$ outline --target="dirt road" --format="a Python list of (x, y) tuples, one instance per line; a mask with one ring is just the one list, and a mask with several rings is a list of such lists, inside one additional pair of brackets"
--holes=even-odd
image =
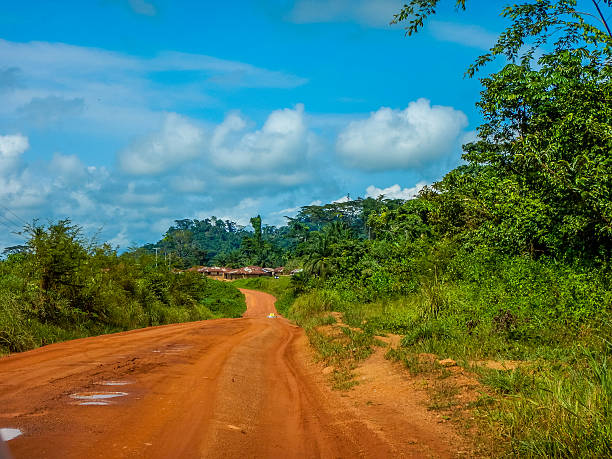
[(60, 343), (0, 359), (0, 428), (18, 428), (24, 433), (7, 443), (16, 458), (48, 458), (139, 457), (170, 458), (209, 457), (213, 458), (370, 457), (451, 457), (453, 448), (436, 423), (413, 413), (388, 410), (381, 414), (358, 407), (344, 394), (329, 390), (319, 368), (312, 361), (303, 331), (282, 318), (270, 319), (266, 315), (275, 311), (273, 296), (243, 289), (249, 308), (242, 319), (225, 319), (157, 327)]

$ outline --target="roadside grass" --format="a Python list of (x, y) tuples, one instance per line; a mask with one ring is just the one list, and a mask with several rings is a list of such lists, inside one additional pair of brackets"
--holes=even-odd
[[(346, 324), (371, 336), (393, 333), (403, 335), (400, 346), (387, 352), (387, 358), (402, 362), (411, 373), (430, 381), (431, 409), (452, 420), (454, 411), (466, 407), (473, 412), (474, 421), (484, 440), (497, 443), (495, 453), (526, 457), (612, 457), (612, 348), (608, 340), (612, 333), (610, 314), (612, 310), (612, 295), (605, 277), (559, 272), (556, 278), (552, 269), (535, 267), (522, 260), (501, 274), (483, 272), (477, 280), (423, 278), (418, 288), (403, 295), (380, 297), (372, 301), (360, 301), (353, 290), (311, 290), (306, 296), (319, 307), (302, 308), (302, 321), (308, 322), (308, 310), (314, 316), (335, 311), (340, 312)], [(447, 369), (437, 363), (441, 359), (451, 359), (482, 385), (482, 395), (466, 404), (459, 404)], [(506, 369), (502, 363), (512, 361)]]
[(372, 334), (343, 324), (337, 323), (337, 319), (331, 313), (339, 300), (335, 292), (323, 291), (314, 291), (298, 297), (294, 302), (289, 312), (289, 317), (305, 329), (310, 342), (317, 354), (320, 361), (331, 370), (330, 377), (333, 389), (346, 391), (358, 383), (355, 379), (354, 370), (358, 362), (367, 358), (373, 351), (373, 346), (383, 344), (376, 340)]

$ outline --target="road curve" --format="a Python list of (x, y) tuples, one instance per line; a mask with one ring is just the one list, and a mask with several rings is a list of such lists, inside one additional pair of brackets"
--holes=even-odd
[[(401, 439), (389, 440), (366, 422), (330, 405), (330, 393), (304, 364), (306, 345), (303, 330), (282, 318), (270, 319), (266, 316), (275, 310), (273, 296), (260, 292), (244, 290), (248, 308), (243, 318), (214, 320), (156, 327), (59, 343), (0, 359), (0, 428), (19, 428), (24, 434), (8, 442), (15, 458), (49, 457), (53, 458), (138, 457), (165, 458), (237, 458), (384, 457), (415, 456), (402, 449)], [(74, 396), (88, 396), (118, 391), (127, 395), (106, 399), (79, 399)]]

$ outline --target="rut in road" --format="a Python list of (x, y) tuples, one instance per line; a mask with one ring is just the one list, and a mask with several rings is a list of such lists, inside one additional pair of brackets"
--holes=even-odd
[[(156, 327), (59, 343), (0, 359), (0, 428), (20, 428), (24, 434), (8, 442), (16, 458), (153, 457), (267, 458), (316, 457), (453, 457), (453, 447), (444, 428), (414, 412), (400, 412), (391, 408), (381, 416), (375, 416), (355, 406), (342, 394), (330, 391), (312, 358), (303, 330), (282, 318), (270, 319), (266, 316), (275, 310), (273, 296), (260, 292), (244, 290), (248, 310), (241, 319), (224, 319)], [(96, 393), (126, 393), (114, 398), (97, 399)]]

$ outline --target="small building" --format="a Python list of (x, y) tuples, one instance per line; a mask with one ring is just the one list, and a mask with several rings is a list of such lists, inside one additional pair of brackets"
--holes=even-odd
[(227, 272), (231, 270), (230, 268), (220, 267), (203, 267), (198, 271), (208, 276), (215, 277), (223, 277), (223, 275)]
[(230, 280), (245, 278), (260, 277), (273, 277), (273, 270), (268, 269), (256, 266), (249, 266), (229, 271), (224, 273), (223, 278)]
[(201, 272), (200, 270), (204, 268), (203, 266), (194, 266), (185, 270), (185, 271), (190, 272)]

